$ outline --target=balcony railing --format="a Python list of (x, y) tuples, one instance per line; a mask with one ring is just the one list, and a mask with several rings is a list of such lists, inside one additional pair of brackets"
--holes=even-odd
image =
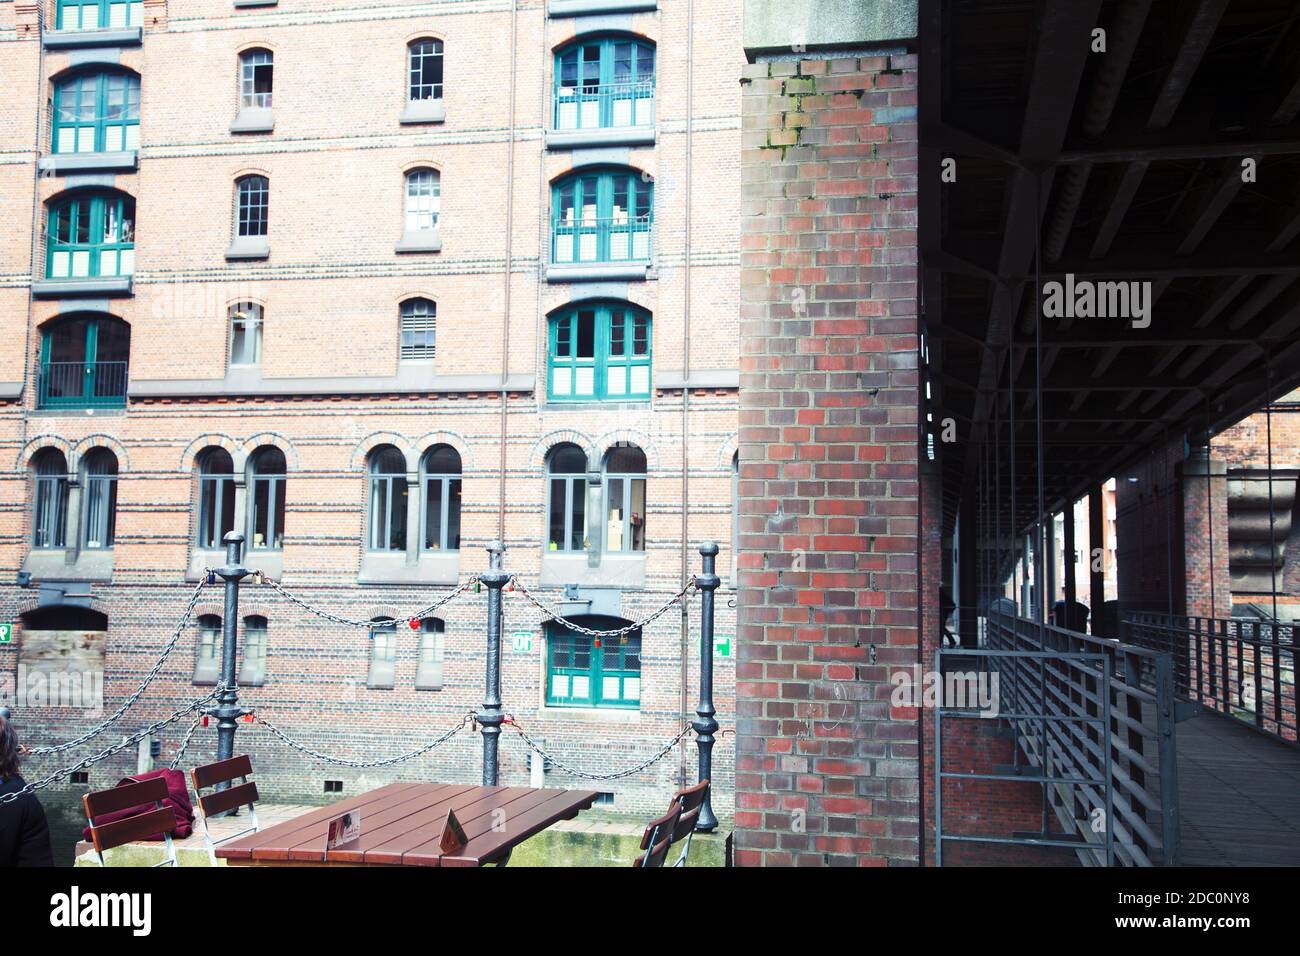
[(42, 362), (38, 375), (38, 408), (99, 408), (125, 406), (127, 382), (127, 361), (105, 361), (101, 362)]
[(652, 216), (648, 214), (640, 217), (589, 218), (579, 221), (560, 220), (553, 223), (552, 236), (551, 263), (557, 265), (576, 263), (629, 262), (647, 261), (651, 258), (652, 240)]
[(585, 130), (605, 128), (649, 127), (654, 125), (654, 101), (655, 85), (653, 79), (645, 81), (559, 88), (556, 93), (554, 107), (553, 128), (557, 130)]

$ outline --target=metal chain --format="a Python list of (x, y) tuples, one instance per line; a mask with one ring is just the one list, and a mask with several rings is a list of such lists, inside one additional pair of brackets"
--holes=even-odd
[(137, 744), (146, 737), (194, 712), (206, 704), (216, 699), (222, 689), (218, 689), (206, 696), (192, 701), (183, 708), (164, 718), (123, 739), (120, 743), (113, 745), (87, 757), (73, 765), (63, 768), (25, 786), (20, 790), (0, 796), (0, 805), (11, 803), (25, 795), (47, 787), (56, 782)]
[(314, 750), (292, 739), (272, 723), (259, 715), (254, 716), (255, 721), (262, 724), (269, 732), (291, 748), (326, 763), (356, 768), (373, 768), (391, 765), (423, 755), (444, 743), (462, 730), (473, 718), (474, 714), (469, 714), (462, 721), (438, 737), (418, 749), (389, 758), (372, 761), (359, 761), (329, 756)]
[(614, 780), (634, 775), (646, 769), (668, 754), (685, 736), (692, 732), (692, 727), (687, 725), (655, 755), (635, 766), (624, 770), (606, 773), (594, 773), (570, 767), (538, 745), (519, 724), (513, 717), (509, 717), (503, 722), (517, 731), (529, 749), (538, 754), (569, 775), (589, 780)]
[(177, 769), (182, 758), (185, 753), (198, 726), (203, 719), (203, 715), (201, 714), (194, 718), (184, 737), (182, 742), (173, 759), (169, 765), (169, 769)]
[(667, 612), (672, 607), (682, 601), (697, 585), (693, 577), (690, 581), (661, 607), (642, 620), (617, 629), (607, 630), (599, 630), (584, 627), (568, 620), (553, 608), (548, 606), (535, 597), (514, 575), (508, 580), (528, 601), (554, 621), (575, 632), (596, 638), (609, 638), (620, 637), (645, 627)]
[(423, 620), (433, 616), (435, 612), (471, 588), (477, 581), (477, 577), (472, 577), (439, 600), (407, 617), (399, 618), (382, 618), (371, 620), (358, 620), (346, 618), (311, 604), (288, 591), (271, 578), (263, 578), (263, 582), (287, 600), (310, 613), (336, 624), (351, 627), (370, 629), (394, 626), (414, 620)]
[(193, 613), (202, 591), (206, 584), (209, 572), (205, 570), (199, 583), (192, 593), (180, 621), (174, 630), (169, 640), (164, 646), (158, 658), (133, 694), (128, 697), (112, 715), (95, 727), (72, 740), (58, 745), (29, 748), (28, 752), (33, 755), (49, 755), (63, 752), (74, 748), (96, 737), (119, 720), (126, 712), (145, 692), (159, 673), (170, 654), (179, 641)]

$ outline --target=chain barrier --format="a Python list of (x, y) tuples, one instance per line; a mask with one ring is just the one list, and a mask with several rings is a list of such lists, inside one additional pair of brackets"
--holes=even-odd
[(138, 687), (119, 707), (114, 713), (95, 727), (72, 740), (58, 745), (28, 748), (28, 753), (35, 756), (57, 754), (74, 748), (96, 737), (119, 720), (126, 712), (145, 692), (159, 673), (170, 654), (179, 641), (192, 616), (210, 572), (206, 570), (191, 595), (180, 621), (159, 656)]
[(203, 719), (203, 715), (201, 714), (194, 718), (184, 737), (180, 746), (169, 765), (169, 769), (175, 770), (178, 769), (180, 762), (186, 751), (198, 726)]
[(344, 617), (315, 606), (291, 593), (276, 581), (270, 578), (262, 577), (262, 581), (287, 600), (306, 611), (330, 622), (344, 626), (370, 630), (394, 626), (412, 621), (422, 620), (435, 616), (435, 612), (474, 586), (477, 581), (477, 577), (472, 577), (432, 604), (408, 616), (400, 618), (384, 618), (357, 620)]
[(356, 768), (373, 768), (386, 766), (402, 762), (420, 756), (433, 750), (461, 731), (473, 721), (475, 715), (469, 714), (459, 723), (433, 740), (419, 748), (393, 757), (372, 761), (360, 761), (334, 757), (316, 751), (294, 740), (265, 718), (254, 713), (254, 721), (261, 724), (274, 736), (291, 748), (326, 763)]
[(533, 595), (513, 574), (509, 580), (509, 584), (523, 595), (528, 601), (554, 621), (575, 632), (595, 638), (614, 638), (623, 636), (649, 625), (686, 597), (696, 586), (693, 576), (685, 586), (669, 599), (665, 604), (642, 620), (617, 629), (601, 630), (587, 628), (569, 621), (553, 608), (548, 606)]
[(45, 788), (54, 783), (137, 744), (143, 739), (155, 733), (159, 730), (193, 713), (205, 705), (217, 699), (223, 688), (219, 688), (210, 694), (190, 702), (183, 708), (166, 717), (151, 724), (136, 733), (124, 738), (121, 742), (103, 749), (68, 767), (63, 768), (25, 786), (20, 790), (0, 796), (0, 805), (11, 803), (25, 795)]
[(593, 773), (568, 766), (552, 754), (544, 749), (529, 735), (512, 715), (508, 715), (502, 724), (513, 728), (521, 737), (529, 749), (538, 754), (557, 768), (569, 775), (589, 780), (614, 780), (634, 775), (643, 771), (667, 755), (686, 736), (694, 730), (690, 725), (686, 726), (660, 750), (654, 755), (636, 766), (622, 770), (605, 773)]

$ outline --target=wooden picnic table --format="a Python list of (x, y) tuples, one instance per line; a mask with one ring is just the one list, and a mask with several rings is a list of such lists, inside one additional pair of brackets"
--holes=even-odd
[[(394, 783), (313, 811), (215, 848), (216, 856), (235, 866), (319, 866), (323, 865), (474, 866), (505, 862), (515, 846), (558, 821), (572, 818), (592, 805), (597, 796), (596, 791), (476, 786), (427, 783)], [(326, 851), (328, 822), (347, 811), (361, 811), (360, 836), (351, 843)], [(453, 809), (468, 839), (464, 847), (444, 857), (439, 846), (448, 809)]]

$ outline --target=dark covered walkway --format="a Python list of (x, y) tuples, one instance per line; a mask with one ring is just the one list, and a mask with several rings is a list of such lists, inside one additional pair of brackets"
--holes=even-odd
[(1176, 730), (1178, 760), (1181, 848), (1179, 864), (1190, 866), (1300, 866), (1300, 750), (1272, 738), (1235, 719), (1212, 713), (1205, 713), (1179, 723)]

